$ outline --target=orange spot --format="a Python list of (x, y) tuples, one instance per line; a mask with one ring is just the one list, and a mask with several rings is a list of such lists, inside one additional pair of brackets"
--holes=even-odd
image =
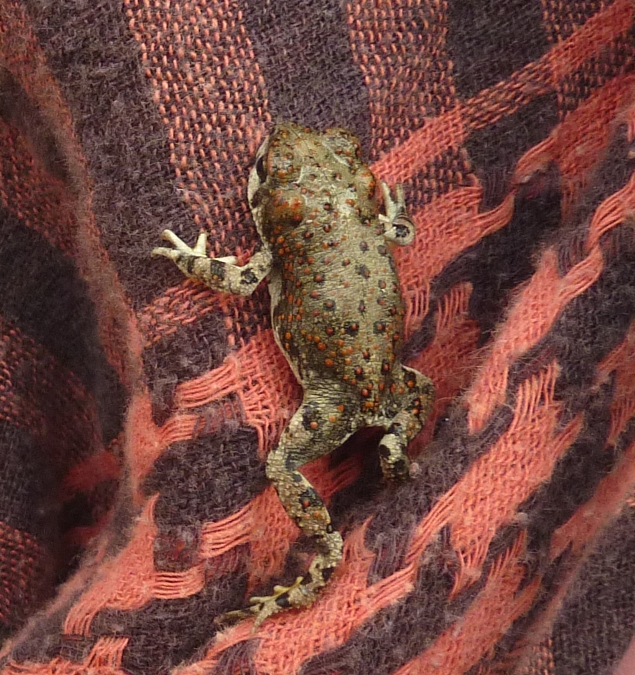
[(332, 359), (328, 358), (326, 359), (325, 360), (325, 364), (327, 367), (331, 367), (334, 365), (334, 361)]
[(315, 430), (316, 429), (318, 428), (318, 423), (315, 421), (311, 421), (309, 427), (310, 425), (310, 428)]
[(317, 346), (320, 351), (322, 351), (326, 350), (326, 344), (321, 342), (317, 345)]

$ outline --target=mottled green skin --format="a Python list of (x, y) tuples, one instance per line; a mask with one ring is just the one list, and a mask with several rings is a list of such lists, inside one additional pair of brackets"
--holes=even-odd
[(402, 365), (398, 357), (402, 341), (404, 308), (389, 242), (404, 245), (413, 240), (414, 228), (406, 214), (400, 190), (394, 202), (386, 185), (379, 186), (369, 168), (362, 163), (357, 138), (338, 128), (320, 133), (291, 124), (283, 124), (262, 144), (249, 180), (247, 197), (263, 244), (245, 267), (235, 266), (235, 259), (211, 259), (206, 256), (204, 234), (192, 250), (168, 230), (163, 235), (175, 248), (158, 248), (152, 253), (171, 258), (184, 273), (220, 291), (249, 295), (266, 275), (272, 300), (272, 318), (275, 336), (304, 390), (303, 402), (267, 459), (267, 472), (288, 514), (315, 543), (316, 553), (307, 575), (288, 587), (276, 587), (272, 596), (252, 599), (251, 607), (229, 615), (257, 614), (256, 624), (283, 609), (311, 605), (342, 558), (342, 537), (332, 526), (329, 513), (316, 491), (298, 470), (302, 465), (332, 451), (363, 426), (378, 426), (387, 429), (379, 448), (382, 470), (390, 481), (408, 477), (407, 445), (425, 423), (434, 399), (434, 387), (427, 377)]

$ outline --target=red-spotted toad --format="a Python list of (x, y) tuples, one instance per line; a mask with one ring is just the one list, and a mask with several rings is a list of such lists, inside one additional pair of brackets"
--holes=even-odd
[(248, 182), (248, 200), (263, 245), (246, 266), (237, 266), (235, 257), (211, 259), (206, 254), (206, 234), (201, 234), (194, 248), (190, 248), (168, 229), (162, 235), (174, 248), (156, 248), (152, 254), (171, 258), (184, 274), (218, 291), (249, 296), (264, 277), (268, 277), (275, 337), (304, 391), (303, 402), (267, 459), (266, 472), (288, 514), (315, 544), (316, 554), (306, 575), (289, 587), (276, 587), (272, 596), (252, 598), (250, 608), (229, 614), (257, 614), (256, 625), (284, 608), (309, 606), (328, 581), (342, 557), (342, 541), (320, 496), (299, 470), (301, 466), (334, 450), (359, 429), (368, 425), (386, 429), (378, 450), (384, 476), (394, 482), (410, 475), (406, 447), (426, 421), (435, 397), (432, 380), (400, 363), (399, 354), (402, 343), (404, 308), (390, 244), (408, 245), (414, 237), (414, 226), (406, 214), (402, 189), (398, 186), (394, 200), (386, 183), (378, 184), (370, 169), (361, 162), (359, 141), (347, 131), (332, 128), (321, 133), (286, 122), (278, 126), (260, 147)]

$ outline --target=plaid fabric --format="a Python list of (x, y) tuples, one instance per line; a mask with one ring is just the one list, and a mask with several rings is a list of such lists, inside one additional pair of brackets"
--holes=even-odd
[[(628, 0), (59, 0), (0, 0), (0, 634), (2, 675), (99, 673), (260, 674), (596, 675), (614, 670), (635, 630), (635, 6)], [(395, 253), (407, 306), (407, 363), (433, 378), (439, 394), (433, 418), (409, 449), (422, 471), (397, 491), (381, 485), (374, 434), (362, 434), (304, 470), (326, 500), (345, 541), (344, 560), (321, 599), (311, 609), (278, 614), (252, 633), (249, 621), (218, 632), (213, 618), (307, 569), (308, 550), (265, 479), (263, 460), (299, 403), (300, 389), (272, 338), (266, 288), (247, 298), (226, 297), (183, 279), (177, 270), (148, 257), (166, 226), (190, 243), (205, 228), (214, 253), (247, 260), (257, 241), (246, 203), (246, 181), (256, 148), (278, 119), (320, 128), (342, 126), (358, 134), (373, 172), (391, 184), (401, 181), (418, 232), (413, 245)]]

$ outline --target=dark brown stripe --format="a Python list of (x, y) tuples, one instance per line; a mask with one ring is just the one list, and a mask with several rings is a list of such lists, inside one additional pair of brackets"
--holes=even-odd
[(569, 0), (565, 3), (551, 2), (546, 6), (543, 20), (547, 34), (552, 42), (567, 39), (575, 31), (605, 6), (611, 4), (611, 0), (604, 2), (597, 0)]
[(453, 80), (456, 85), (459, 97), (465, 100), (506, 79), (514, 72), (542, 56), (548, 49), (547, 38), (542, 24), (543, 8), (540, 0), (509, 0), (503, 3), (492, 0), (466, 2), (462, 0), (450, 0), (448, 7), (448, 25), (447, 44), (450, 57), (454, 63)]
[(67, 188), (72, 189), (72, 184), (62, 151), (44, 116), (33, 104), (31, 100), (11, 73), (6, 68), (0, 68), (0, 115), (6, 122), (15, 127), (29, 139), (31, 149), (35, 152), (48, 173), (55, 178), (65, 183)]
[(0, 521), (16, 529), (30, 534), (45, 546), (54, 544), (59, 534), (58, 511), (56, 496), (57, 483), (55, 479), (55, 471), (40, 442), (26, 431), (0, 419)]
[(134, 307), (139, 309), (165, 288), (166, 267), (150, 259), (149, 252), (158, 244), (161, 231), (167, 227), (181, 233), (183, 225), (192, 222), (192, 212), (182, 201), (174, 188), (174, 174), (165, 127), (152, 100), (148, 82), (140, 66), (140, 50), (119, 3), (98, 3), (63, 0), (45, 4), (29, 0), (24, 3), (32, 16), (35, 33), (46, 56), (46, 60), (71, 108), (79, 140), (87, 157), (89, 170), (94, 179), (93, 208), (103, 244)]
[(618, 37), (614, 42), (603, 49), (598, 55), (593, 57), (586, 62), (576, 71), (564, 78), (559, 88), (559, 104), (561, 117), (575, 109), (609, 81), (615, 77), (633, 72), (635, 68), (635, 28), (631, 27), (624, 36)]
[(603, 239), (603, 250), (617, 249), (606, 255), (604, 268), (595, 284), (582, 294), (573, 299), (558, 318), (545, 342), (553, 344), (561, 372), (556, 383), (556, 396), (567, 403), (571, 413), (584, 409), (597, 365), (624, 340), (627, 331), (635, 316), (635, 229), (629, 225), (623, 225), (616, 228)]
[(446, 28), (445, 5), (426, 1), (401, 3), (397, 11), (391, 3), (368, 3), (363, 0), (354, 0), (345, 4), (349, 19), (351, 47), (367, 88), (372, 124), (372, 146), (370, 150), (370, 161), (375, 161), (396, 143), (407, 139), (409, 134), (424, 126), (430, 118), (443, 113), (455, 102), (450, 60), (446, 52), (445, 43)]
[(252, 41), (265, 79), (269, 105), (274, 119), (290, 120), (320, 129), (330, 126), (344, 127), (355, 133), (360, 139), (364, 148), (369, 148), (370, 126), (367, 94), (361, 73), (352, 56), (347, 22), (342, 3), (337, 0), (265, 0), (261, 2), (248, 2), (243, 0), (241, 4), (246, 28)]
[(421, 208), (435, 199), (451, 191), (451, 190), (475, 185), (476, 181), (470, 160), (465, 149), (452, 147), (437, 156), (433, 161), (429, 163), (410, 180), (403, 184), (406, 196), (406, 204), (410, 214)]
[(603, 534), (595, 551), (585, 563), (562, 606), (552, 632), (552, 649), (555, 672), (559, 675), (585, 675), (589, 673), (611, 673), (625, 652), (635, 631), (635, 518), (635, 508), (626, 505), (622, 514)]
[(155, 521), (159, 529), (223, 519), (244, 506), (267, 485), (263, 464), (258, 457), (256, 432), (250, 428), (239, 429), (224, 427), (213, 435), (194, 440), (175, 443), (168, 448), (155, 463), (153, 470), (144, 483), (144, 489), (147, 495), (160, 493), (154, 511)]
[(91, 625), (91, 634), (96, 636), (120, 634), (121, 626), (125, 626), (125, 634), (130, 640), (123, 653), (122, 669), (131, 675), (146, 675), (150, 673), (166, 673), (190, 658), (213, 638), (216, 629), (212, 620), (229, 606), (233, 608), (240, 607), (244, 601), (246, 590), (246, 575), (235, 574), (226, 576), (207, 585), (203, 591), (187, 598), (171, 600), (153, 600), (147, 605), (136, 611), (103, 610), (95, 618)]
[[(33, 622), (29, 623), (17, 642), (7, 656), (7, 660), (12, 660), (18, 663), (31, 662), (41, 663), (46, 662), (60, 654), (64, 640), (62, 636), (64, 620), (71, 604), (78, 600), (82, 591), (76, 591), (63, 606)], [(0, 658), (0, 668), (5, 665)]]
[(191, 324), (175, 324), (175, 331), (149, 347), (144, 352), (144, 368), (147, 380), (152, 386), (153, 419), (156, 424), (162, 425), (173, 412), (172, 401), (176, 384), (193, 379), (219, 367), (230, 350), (226, 338), (227, 331), (222, 318), (217, 311), (210, 311), (197, 319), (194, 330)]
[[(530, 181), (520, 187), (515, 198), (514, 210), (510, 223), (464, 251), (435, 278), (431, 285), (431, 307), (436, 307), (437, 302), (458, 283), (469, 281), (473, 286), (469, 307), (470, 317), (479, 323), (481, 330), (481, 345), (489, 338), (495, 326), (502, 317), (512, 292), (533, 274), (535, 254), (560, 225), (561, 211), (560, 177), (556, 167), (552, 165), (545, 173), (535, 174)], [(412, 335), (404, 349), (405, 357), (411, 358), (419, 354), (434, 336), (431, 317)]]
[(489, 566), (485, 567), (482, 578), (454, 601), (447, 600), (454, 582), (453, 553), (447, 540), (430, 545), (427, 554), (430, 562), (421, 567), (412, 591), (403, 600), (380, 611), (350, 636), (341, 647), (319, 654), (306, 662), (300, 671), (301, 675), (330, 675), (334, 673), (345, 673), (349, 675), (389, 675), (419, 654), (456, 621), (467, 609), (486, 582)]
[(254, 640), (242, 641), (230, 646), (223, 651), (215, 667), (210, 671), (209, 675), (227, 675), (231, 674), (250, 675), (257, 675), (258, 671), (256, 666), (251, 659), (256, 650), (258, 641)]
[(547, 557), (553, 532), (570, 518), (580, 506), (590, 499), (602, 479), (613, 469), (618, 453), (614, 449), (606, 447), (606, 441), (610, 428), (611, 416), (610, 407), (613, 397), (613, 386), (605, 386), (592, 398), (585, 405), (584, 427), (572, 445), (556, 464), (549, 480), (538, 489), (527, 501), (519, 506), (518, 511), (526, 515), (528, 522), (528, 548), (542, 556)]
[(483, 187), (484, 193), (480, 209), (485, 212), (499, 205), (507, 194), (510, 186), (510, 179), (517, 163), (524, 153), (548, 137), (558, 121), (557, 97), (555, 93), (549, 93), (534, 99), (513, 113), (503, 117), (489, 126), (476, 129), (464, 143), (474, 171)]
[(118, 434), (121, 428), (125, 395), (123, 387), (114, 370), (107, 361), (99, 342), (95, 310), (85, 283), (78, 275), (76, 267), (38, 233), (27, 228), (9, 213), (0, 207), (0, 315), (13, 321), (20, 330), (40, 344), (60, 363), (75, 373), (95, 400), (102, 426), (104, 442), (107, 443)]
[(53, 591), (53, 564), (51, 558), (51, 550), (44, 547), (31, 535), (16, 529), (4, 522), (0, 513), (0, 641), (21, 627), (31, 614), (41, 606), (43, 602), (49, 598)]
[(588, 180), (588, 188), (580, 196), (571, 217), (572, 230), (560, 241), (558, 252), (559, 272), (564, 276), (572, 267), (583, 259), (588, 253), (584, 244), (591, 218), (599, 205), (626, 185), (635, 170), (635, 158), (632, 154), (633, 144), (628, 139), (626, 125), (620, 125), (616, 130), (600, 161)]

